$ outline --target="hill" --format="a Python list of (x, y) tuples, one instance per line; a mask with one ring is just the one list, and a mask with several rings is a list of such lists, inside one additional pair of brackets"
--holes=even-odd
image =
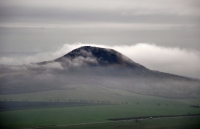
[(167, 98), (195, 98), (200, 95), (200, 81), (196, 79), (165, 73), (157, 71), (153, 71), (133, 61), (127, 57), (120, 53), (112, 49), (103, 48), (87, 46), (85, 46), (75, 49), (63, 56), (54, 60), (41, 62), (35, 64), (29, 65), (19, 66), (17, 71), (0, 77), (1, 90), (1, 94), (31, 93), (36, 92), (42, 91), (57, 90), (66, 90), (74, 87), (72, 86), (83, 85), (98, 86), (111, 89), (118, 89), (123, 91), (145, 95), (157, 96)]

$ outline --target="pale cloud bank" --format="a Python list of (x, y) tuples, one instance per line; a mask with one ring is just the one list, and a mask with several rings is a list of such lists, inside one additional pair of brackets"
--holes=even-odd
[(200, 78), (200, 52), (198, 51), (186, 49), (174, 48), (170, 47), (158, 46), (154, 44), (144, 43), (139, 43), (135, 45), (122, 45), (114, 46), (102, 45), (90, 44), (77, 43), (73, 44), (65, 44), (54, 52), (40, 53), (31, 56), (19, 57), (1, 57), (0, 60), (0, 64), (11, 65), (18, 65), (51, 60), (55, 59), (64, 55), (72, 50), (81, 46), (89, 45), (90, 46), (95, 46), (114, 49), (120, 52), (128, 57), (134, 61), (152, 70), (156, 70), (164, 72), (176, 74), (186, 76), (197, 78)]

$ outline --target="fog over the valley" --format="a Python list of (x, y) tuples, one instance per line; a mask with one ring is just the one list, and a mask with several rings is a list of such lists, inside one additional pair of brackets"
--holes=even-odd
[(200, 94), (200, 81), (182, 77), (156, 72), (149, 72), (151, 71), (141, 69), (137, 70), (121, 67), (121, 68), (105, 66), (106, 67), (80, 67), (76, 65), (77, 61), (71, 64), (70, 69), (62, 67), (59, 63), (52, 63), (46, 64), (41, 66), (34, 64), (19, 66), (0, 66), (1, 73), (6, 72), (0, 76), (0, 94), (11, 94), (30, 93), (47, 91), (56, 90), (69, 90), (74, 89), (75, 91), (77, 87), (85, 85), (96, 87), (122, 90), (134, 93), (155, 96), (167, 98), (174, 98), (178, 99), (189, 98), (196, 98), (196, 96)]
[[(139, 43), (135, 45), (119, 45), (111, 46), (105, 45), (89, 44), (79, 43), (76, 43), (72, 44), (65, 44), (56, 50), (55, 50), (51, 52), (45, 52), (33, 53), (29, 55), (26, 56), (26, 53), (22, 53), (22, 54), (17, 56), (16, 54), (10, 55), (4, 55), (0, 56), (0, 64), (9, 65), (17, 65), (28, 64), (37, 62), (48, 61), (53, 60), (62, 56), (66, 54), (72, 50), (81, 46), (89, 45), (90, 46), (95, 46), (114, 49), (115, 50), (125, 55), (131, 59), (135, 62), (140, 64), (152, 70), (156, 70), (164, 72), (176, 74), (195, 78), (200, 78), (200, 66), (199, 68), (200, 60), (200, 55), (199, 51), (197, 51), (190, 49), (181, 49), (177, 47), (172, 48), (172, 47), (157, 46), (157, 45), (149, 43)], [(61, 66), (60, 65), (55, 63), (48, 67), (58, 67), (60, 70)], [(78, 62), (76, 62), (77, 64), (78, 66)]]

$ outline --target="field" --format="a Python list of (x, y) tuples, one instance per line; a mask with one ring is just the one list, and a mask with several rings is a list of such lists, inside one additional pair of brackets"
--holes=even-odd
[[(49, 106), (29, 108), (18, 110), (9, 110), (5, 111), (3, 110), (0, 112), (1, 128), (6, 129), (18, 128), (39, 127), (56, 129), (71, 128), (116, 128), (129, 128), (133, 127), (138, 128), (189, 128), (191, 127), (198, 128), (200, 124), (200, 117), (189, 117), (153, 119), (123, 121), (113, 122), (108, 119), (136, 117), (149, 116), (185, 115), (200, 114), (200, 108), (194, 108), (189, 106), (194, 105), (199, 105), (200, 103), (199, 98), (195, 99), (186, 100), (182, 99), (174, 100), (176, 99), (168, 99), (150, 96), (139, 95), (134, 93), (123, 91), (116, 89), (107, 89), (102, 87), (96, 86), (73, 86), (73, 88), (69, 90), (64, 90), (48, 91), (33, 93), (20, 94), (6, 95), (1, 95), (0, 98), (2, 102), (7, 102), (11, 101), (20, 102), (37, 102), (60, 103), (71, 103), (71, 106), (67, 106), (65, 105), (61, 106), (53, 105)], [(76, 105), (81, 102), (84, 105)]]
[(99, 129), (128, 129), (132, 128), (141, 129), (168, 129), (166, 128), (175, 129), (199, 129), (200, 127), (199, 123), (200, 119), (198, 118), (180, 118), (178, 119), (157, 119), (147, 120), (143, 121), (143, 120), (138, 122), (132, 121), (115, 122), (103, 123), (84, 124), (78, 125), (76, 125), (61, 126), (53, 127), (55, 126), (45, 128), (44, 126), (44, 129), (50, 128), (53, 129), (90, 129), (98, 128)]

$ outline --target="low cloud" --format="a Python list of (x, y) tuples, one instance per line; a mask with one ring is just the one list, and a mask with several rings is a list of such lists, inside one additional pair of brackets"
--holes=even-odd
[[(174, 48), (170, 47), (158, 46), (154, 44), (144, 43), (139, 43), (135, 45), (122, 45), (114, 46), (102, 45), (90, 44), (76, 43), (74, 44), (65, 44), (58, 49), (54, 52), (42, 53), (38, 53), (34, 55), (25, 57), (7, 57), (5, 56), (0, 58), (0, 64), (9, 65), (15, 65), (28, 64), (36, 62), (46, 61), (55, 59), (60, 57), (64, 55), (72, 50), (81, 46), (89, 45), (91, 46), (95, 46), (114, 49), (120, 52), (125, 55), (131, 59), (135, 62), (140, 64), (152, 70), (156, 70), (164, 72), (176, 74), (190, 77), (199, 78), (200, 78), (200, 66), (199, 68), (200, 60), (200, 52), (198, 51), (187, 49)], [(62, 69), (62, 67), (58, 64), (53, 64), (48, 67), (52, 67)], [(96, 60), (91, 60), (94, 61)]]
[(62, 70), (63, 68), (60, 63), (56, 62), (51, 62), (53, 63), (49, 63), (45, 65), (42, 66), (44, 67), (48, 69), (48, 68), (51, 69), (58, 69)]
[(131, 46), (118, 46), (112, 47), (115, 49), (124, 54), (130, 58), (134, 61), (141, 64), (150, 69), (155, 70), (171, 73), (181, 75), (197, 78), (200, 78), (200, 66), (199, 68), (200, 60), (200, 53), (197, 51), (185, 49), (176, 48), (172, 48), (168, 47), (158, 46), (154, 44), (139, 43), (139, 44)]

